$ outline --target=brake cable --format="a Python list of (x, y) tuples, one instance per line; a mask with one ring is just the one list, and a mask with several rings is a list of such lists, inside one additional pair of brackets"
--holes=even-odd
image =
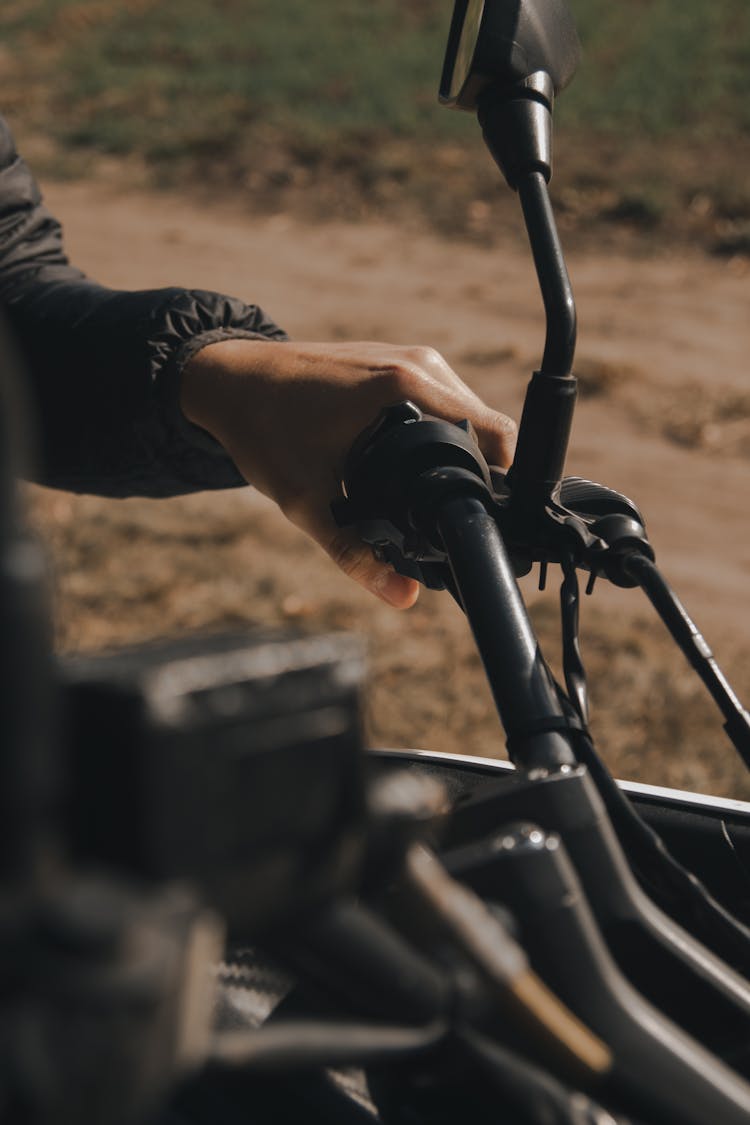
[(574, 705), (558, 683), (558, 697), (570, 723), (569, 729), (578, 761), (587, 768), (603, 802), (619, 841), (628, 856), (639, 881), (649, 894), (656, 891), (671, 915), (694, 932), (696, 936), (741, 972), (747, 974), (750, 969), (750, 929), (716, 899), (709, 889), (673, 855), (661, 837), (642, 817), (615, 780), (596, 748), (590, 732), (581, 724)]
[(725, 719), (724, 728), (730, 740), (750, 770), (750, 713), (745, 709), (717, 663), (709, 646), (677, 596), (672, 590), (652, 560), (638, 553), (632, 553), (623, 560), (624, 569), (643, 590), (676, 643), (705, 685)]
[(564, 577), (560, 590), (563, 671), (568, 695), (583, 725), (588, 726), (589, 714), (588, 697), (585, 670), (582, 659), (579, 641), (579, 586), (577, 572), (574, 561), (570, 555), (566, 555), (561, 562)]

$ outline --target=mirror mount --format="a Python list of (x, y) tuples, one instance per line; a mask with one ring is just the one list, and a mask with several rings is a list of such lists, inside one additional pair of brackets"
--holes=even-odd
[(487, 147), (511, 188), (517, 190), (520, 181), (533, 172), (541, 172), (546, 183), (550, 181), (552, 170), (552, 111), (554, 96), (552, 80), (546, 72), (539, 70), (525, 80), (510, 87), (490, 86), (483, 91), (478, 100), (477, 113)]
[(555, 96), (570, 82), (580, 60), (580, 45), (567, 0), (455, 0), (439, 91), (439, 100), (444, 105), (462, 110), (475, 111), (482, 93), (489, 87), (499, 84), (509, 86), (526, 82), (538, 72), (546, 73)]
[(477, 113), (486, 144), (512, 190), (518, 191), (546, 314), (546, 340), (541, 365), (530, 384), (519, 431), (516, 455), (510, 477), (526, 501), (530, 490), (548, 496), (562, 477), (575, 400), (576, 380), (571, 374), (576, 344), (576, 312), (574, 299), (547, 189), (552, 171), (552, 113), (555, 86), (547, 72), (539, 71), (512, 85), (494, 84), (485, 88), (477, 100)]
[(511, 188), (519, 195), (545, 309), (546, 337), (542, 363), (530, 382), (519, 429), (515, 460), (507, 476), (514, 504), (530, 510), (556, 494), (563, 471), (576, 395), (576, 381), (572, 371), (576, 340), (576, 308), (547, 188), (552, 172), (552, 113), (555, 97), (571, 80), (580, 59), (580, 45), (566, 0), (455, 0), (439, 95), (442, 105), (477, 113), (488, 148)]

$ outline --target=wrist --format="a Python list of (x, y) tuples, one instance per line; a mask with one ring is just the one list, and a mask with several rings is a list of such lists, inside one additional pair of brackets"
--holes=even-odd
[(239, 383), (245, 383), (270, 363), (269, 349), (277, 349), (279, 342), (261, 338), (232, 338), (208, 343), (189, 358), (181, 371), (179, 403), (184, 416), (189, 422), (206, 430), (220, 441), (223, 420), (233, 408), (231, 403)]

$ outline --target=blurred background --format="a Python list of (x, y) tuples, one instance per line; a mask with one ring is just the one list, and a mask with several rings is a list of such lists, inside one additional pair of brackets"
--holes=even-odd
[[(542, 344), (542, 313), (514, 199), (489, 161), (473, 117), (437, 107), (436, 93), (452, 4), (445, 0), (58, 0), (5, 0), (0, 15), (0, 106), (66, 229), (71, 259), (105, 284), (128, 287), (182, 284), (215, 288), (262, 304), (293, 336), (320, 339), (378, 338), (437, 346), (467, 381), (497, 407), (516, 414)], [(750, 485), (750, 328), (750, 7), (745, 0), (570, 0), (584, 48), (584, 63), (558, 105), (553, 195), (579, 301), (581, 401), (569, 468), (632, 494), (649, 519), (658, 556), (742, 694), (750, 696), (750, 540), (745, 509)], [(415, 610), (399, 616), (348, 585), (320, 553), (250, 490), (164, 502), (110, 501), (30, 489), (30, 509), (51, 546), (57, 581), (57, 636), (61, 651), (88, 649), (216, 625), (291, 623), (300, 629), (356, 628), (370, 638), (372, 663), (367, 722), (372, 743), (503, 756), (503, 740), (465, 624), (446, 595), (424, 594)], [(699, 686), (639, 597), (600, 589), (584, 607), (584, 658), (590, 673), (596, 734), (618, 775), (750, 798), (749, 787)], [(541, 596), (525, 581), (542, 641), (556, 652), (556, 590)]]
[[(3, 104), (42, 171), (79, 178), (103, 167), (106, 157), (124, 159), (151, 184), (249, 193), (252, 207), (303, 206), (309, 213), (353, 217), (415, 212), (449, 235), (498, 233), (478, 203), (495, 200), (498, 182), (478, 143), (473, 117), (436, 109), (436, 90), (452, 4), (449, 0), (317, 0), (121, 0), (5, 0), (0, 18)], [(750, 129), (750, 12), (743, 0), (634, 0), (622, 4), (598, 0), (571, 0), (585, 52), (584, 65), (559, 104), (556, 194), (562, 216), (601, 238), (600, 223), (683, 236), (721, 254), (748, 248), (750, 211), (748, 136)]]

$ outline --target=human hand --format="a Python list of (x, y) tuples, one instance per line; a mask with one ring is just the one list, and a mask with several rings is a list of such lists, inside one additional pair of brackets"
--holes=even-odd
[(383, 407), (408, 399), (427, 413), (452, 421), (468, 418), (475, 430), (482, 452), (490, 464), (508, 468), (513, 455), (516, 426), (509, 418), (489, 408), (468, 388), (437, 351), (423, 347), (406, 347), (374, 342), (310, 343), (233, 339), (206, 346), (189, 361), (182, 375), (181, 404), (186, 417), (212, 434), (223, 445), (245, 478), (276, 502), (287, 517), (319, 543), (346, 574), (396, 608), (408, 608), (417, 600), (419, 584), (377, 561), (352, 529), (338, 529), (330, 512), (330, 502), (338, 492), (345, 458), (357, 435), (376, 418)]

